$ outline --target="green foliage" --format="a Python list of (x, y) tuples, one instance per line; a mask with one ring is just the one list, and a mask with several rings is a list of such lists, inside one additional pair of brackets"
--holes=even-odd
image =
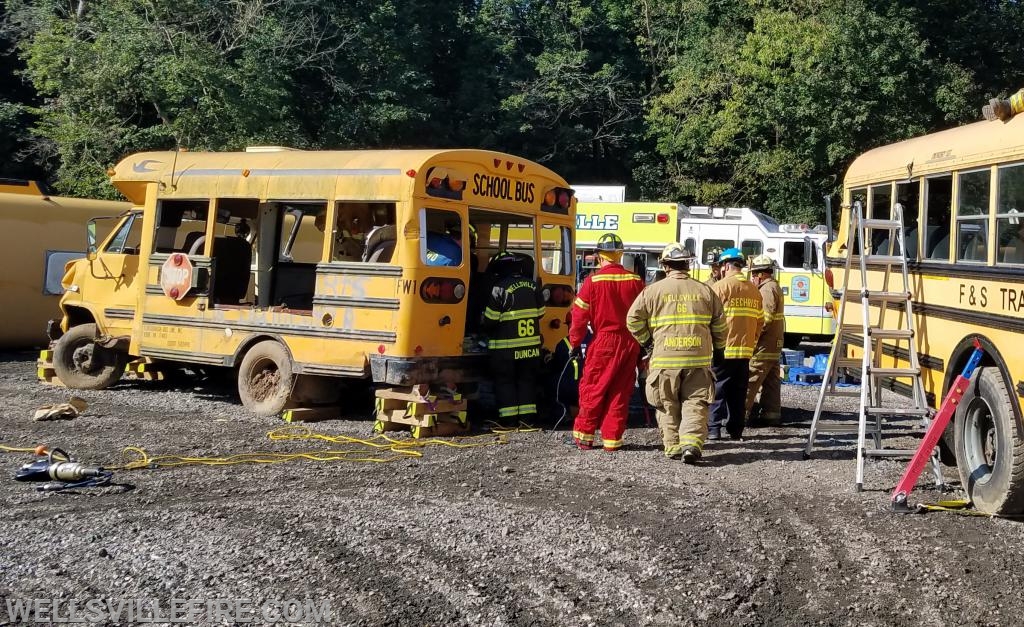
[(1024, 55), (1024, 7), (1013, 0), (438, 0), (429, 3), (377, 0), (7, 0), (1, 14), (0, 54), (16, 45), (17, 57), (1, 57), (0, 79), (0, 149), (14, 155), (0, 176), (29, 171), (36, 162), (52, 154), (56, 185), (65, 194), (111, 196), (104, 170), (129, 152), (185, 146), (192, 149), (229, 150), (265, 143), (314, 148), (470, 146), (506, 151), (543, 162), (576, 183), (627, 183), (634, 198), (756, 206), (783, 220), (816, 221), (824, 194), (837, 192), (849, 161), (866, 149), (975, 119), (984, 100), (1019, 88), (1019, 61)]

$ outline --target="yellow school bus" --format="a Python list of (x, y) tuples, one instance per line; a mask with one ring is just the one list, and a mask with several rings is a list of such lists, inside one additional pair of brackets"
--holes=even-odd
[(106, 387), (117, 380), (124, 360), (134, 357), (237, 368), (240, 399), (255, 414), (276, 414), (290, 404), (333, 400), (340, 378), (366, 379), (385, 386), (436, 384), (452, 387), (477, 381), (486, 373), (486, 357), (474, 333), (489, 294), (487, 260), (508, 245), (510, 227), (529, 227), (533, 240), (517, 242), (549, 300), (542, 323), (545, 347), (552, 349), (566, 332), (562, 321), (574, 297), (572, 253), (575, 200), (566, 182), (545, 167), (515, 156), (480, 150), (434, 150), (315, 152), (269, 147), (234, 153), (151, 152), (132, 155), (111, 169), (111, 181), (135, 206), (111, 235), (66, 272), (61, 336), (54, 347), (54, 367), (60, 380), (73, 387)]
[(5, 268), (0, 283), (0, 308), (4, 324), (0, 328), (0, 347), (10, 349), (44, 346), (48, 343), (46, 325), (57, 314), (60, 296), (63, 292), (61, 281), (65, 266), (70, 260), (84, 257), (86, 249), (85, 225), (90, 218), (111, 217), (124, 213), (131, 207), (128, 203), (51, 196), (35, 181), (0, 179), (0, 229), (3, 233), (4, 244), (0, 249), (0, 267)]
[[(844, 208), (838, 239), (832, 245), (828, 262), (832, 273), (842, 273), (847, 250), (850, 204), (860, 200), (868, 217), (888, 219), (896, 202), (903, 207), (906, 252), (911, 273), (916, 347), (919, 352), (925, 390), (936, 409), (971, 355), (974, 341), (979, 339), (986, 353), (944, 439), (955, 456), (963, 486), (979, 509), (995, 513), (1024, 512), (1024, 424), (1021, 417), (1021, 396), (1024, 392), (1024, 353), (1017, 351), (1024, 335), (1024, 202), (1024, 115), (1005, 121), (979, 122), (870, 150), (853, 161), (844, 180)], [(895, 344), (885, 346), (883, 364), (909, 367), (907, 350)], [(845, 323), (861, 325), (860, 298), (848, 296)], [(864, 244), (875, 252), (888, 255), (888, 235), (877, 234)], [(881, 289), (883, 267), (869, 268), (869, 289)], [(861, 285), (859, 267), (849, 279), (850, 290), (860, 293)], [(889, 387), (909, 395), (907, 384), (893, 380)], [(880, 313), (879, 305), (872, 303), (872, 320)], [(903, 316), (901, 307), (889, 316)], [(842, 284), (841, 275), (831, 285)]]

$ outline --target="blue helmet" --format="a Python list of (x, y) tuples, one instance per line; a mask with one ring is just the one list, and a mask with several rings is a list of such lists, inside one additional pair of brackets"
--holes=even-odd
[(733, 263), (738, 263), (742, 265), (745, 265), (744, 257), (740, 249), (734, 247), (723, 250), (719, 256), (718, 260), (720, 264)]

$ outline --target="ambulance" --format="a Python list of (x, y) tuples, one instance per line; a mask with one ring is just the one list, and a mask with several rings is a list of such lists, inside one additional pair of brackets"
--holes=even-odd
[(805, 224), (780, 224), (768, 216), (751, 208), (691, 206), (673, 203), (641, 202), (580, 202), (577, 207), (577, 265), (581, 279), (595, 267), (594, 246), (602, 233), (615, 232), (623, 239), (626, 249), (623, 264), (650, 282), (656, 279), (659, 254), (667, 243), (678, 241), (697, 255), (696, 278), (706, 280), (711, 270), (706, 262), (708, 253), (715, 249), (739, 247), (747, 258), (763, 254), (773, 257), (779, 267), (778, 281), (786, 299), (787, 344), (796, 344), (804, 337), (824, 341), (834, 334), (835, 324), (831, 311), (831, 296), (824, 279), (824, 262), (823, 247), (829, 236), (825, 225), (811, 227)]

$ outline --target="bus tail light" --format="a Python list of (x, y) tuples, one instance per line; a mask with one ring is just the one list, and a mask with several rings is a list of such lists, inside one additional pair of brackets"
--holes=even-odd
[(669, 214), (665, 213), (658, 213), (656, 219), (657, 219), (657, 223), (662, 224), (667, 224), (670, 222), (670, 218)]
[(830, 268), (826, 268), (824, 272), (824, 279), (830, 290), (834, 289), (834, 276), (832, 271)]
[(420, 291), (420, 295), (424, 302), (430, 303), (451, 304), (457, 303), (461, 301), (465, 295), (465, 285), (460, 279), (436, 278), (432, 277), (424, 280), (421, 284)]
[(571, 205), (571, 201), (575, 193), (573, 189), (556, 187), (546, 191), (543, 197), (543, 202), (541, 210), (552, 213), (567, 215)]

